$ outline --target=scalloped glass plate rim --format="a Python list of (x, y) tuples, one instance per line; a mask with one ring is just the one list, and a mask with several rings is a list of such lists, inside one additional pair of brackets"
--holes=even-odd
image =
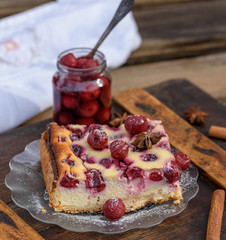
[[(167, 218), (175, 216), (179, 214), (186, 209), (187, 206), (189, 201), (196, 196), (199, 190), (199, 187), (197, 183), (198, 176), (198, 172), (195, 166), (191, 163), (191, 168), (193, 172), (193, 179), (195, 182), (195, 188), (192, 193), (187, 199), (186, 197), (186, 202), (184, 202), (184, 206), (179, 210), (174, 213), (172, 213), (169, 215), (164, 216), (158, 221), (149, 225), (148, 226), (148, 222), (145, 226), (139, 226), (133, 227), (135, 226), (129, 226), (126, 228), (122, 230), (116, 231), (106, 231), (95, 229), (96, 230), (76, 229), (72, 227), (74, 226), (69, 226), (69, 227), (63, 224), (60, 224), (57, 220), (57, 218), (50, 220), (52, 221), (46, 220), (45, 220), (37, 216), (37, 211), (31, 210), (31, 208), (22, 204), (20, 204), (20, 202), (17, 197), (15, 197), (16, 193), (18, 193), (10, 183), (10, 177), (13, 176), (13, 165), (15, 158), (21, 157), (22, 156), (27, 153), (31, 154), (33, 150), (31, 149), (32, 144), (39, 144), (40, 140), (35, 140), (26, 146), (24, 151), (23, 152), (16, 155), (11, 159), (9, 163), (10, 171), (6, 176), (5, 179), (5, 183), (7, 187), (11, 190), (11, 195), (12, 199), (16, 205), (27, 210), (33, 218), (40, 221), (45, 223), (58, 225), (66, 230), (76, 232), (96, 232), (106, 234), (114, 234), (121, 233), (134, 229), (144, 229), (152, 227), (157, 225), (164, 221)], [(161, 204), (155, 204), (154, 203), (153, 208), (157, 208), (161, 206)], [(140, 211), (141, 211), (141, 209), (133, 212), (127, 213), (130, 214), (135, 214)], [(40, 164), (40, 158), (35, 162)], [(60, 213), (55, 213), (53, 210), (53, 214), (62, 214)], [(113, 221), (112, 223), (117, 223), (117, 221)], [(34, 171), (32, 167), (29, 168), (33, 171)], [(40, 176), (37, 172), (36, 174), (40, 177)], [(63, 213), (63, 214), (68, 215), (67, 213)], [(24, 167), (28, 168), (30, 167), (26, 166)], [(74, 215), (69, 214), (72, 216)], [(111, 222), (110, 219), (109, 222)]]

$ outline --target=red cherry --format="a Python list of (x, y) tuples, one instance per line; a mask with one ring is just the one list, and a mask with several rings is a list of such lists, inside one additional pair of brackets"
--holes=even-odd
[(89, 125), (94, 123), (95, 121), (96, 120), (92, 117), (79, 117), (81, 118), (76, 118), (76, 123), (81, 125), (85, 125), (89, 126)]
[(82, 82), (83, 80), (83, 78), (77, 74), (72, 74), (68, 73), (67, 78), (66, 76), (67, 86), (72, 87), (74, 88), (73, 84), (76, 82)]
[(104, 124), (102, 123), (107, 123), (110, 119), (111, 113), (111, 109), (110, 107), (106, 108), (104, 108), (102, 107), (98, 112), (96, 115), (96, 118), (99, 123)]
[(190, 163), (190, 159), (189, 156), (179, 151), (174, 153), (175, 160), (177, 164), (182, 170), (187, 170), (185, 169), (189, 168)]
[(103, 84), (102, 88), (106, 88), (105, 89), (109, 87), (110, 83), (110, 82), (108, 78), (104, 76), (100, 76), (99, 79), (101, 80), (99, 80), (101, 84), (102, 86)]
[(95, 169), (92, 169), (85, 173), (86, 177), (85, 183), (87, 188), (91, 190), (95, 193), (103, 191), (105, 189), (106, 185), (103, 178), (101, 173), (100, 171)]
[(73, 129), (73, 131), (70, 135), (70, 139), (72, 142), (76, 141), (80, 139), (82, 135), (82, 133), (81, 129)]
[(101, 159), (99, 163), (104, 166), (104, 167), (108, 169), (109, 168), (111, 167), (112, 163), (112, 159), (106, 158), (102, 159)]
[(117, 140), (113, 141), (110, 145), (110, 149), (112, 158), (120, 160), (120, 159), (124, 159), (128, 154), (129, 148), (127, 143), (122, 140)]
[(99, 66), (99, 64), (97, 60), (92, 59), (88, 59), (82, 66), (82, 68), (86, 69), (91, 68), (93, 68)]
[(81, 57), (77, 59), (77, 64), (78, 62), (77, 68), (81, 69), (85, 63), (86, 61), (87, 63), (88, 59), (84, 57)]
[(148, 162), (156, 161), (158, 158), (156, 155), (151, 153), (152, 154), (146, 154), (143, 159), (143, 161)]
[(74, 97), (76, 96), (64, 95), (62, 98), (62, 103), (65, 108), (71, 109), (75, 109), (78, 105), (78, 100)]
[(59, 77), (59, 73), (58, 72), (54, 74), (53, 77), (52, 82), (53, 80), (53, 84), (56, 84), (57, 80), (58, 82)]
[(106, 217), (110, 219), (117, 219), (121, 218), (124, 214), (126, 209), (124, 204), (122, 200), (119, 198), (115, 198), (107, 200), (103, 206), (103, 212)]
[(161, 170), (156, 170), (152, 172), (151, 172), (149, 176), (149, 179), (153, 181), (161, 181), (163, 178), (163, 174)]
[(67, 188), (73, 188), (77, 187), (77, 184), (79, 184), (79, 180), (75, 179), (76, 178), (72, 176), (68, 176), (68, 175), (66, 172), (60, 182), (60, 186)]
[(86, 57), (81, 57), (77, 59), (78, 63), (78, 68), (80, 69), (84, 69), (93, 68), (99, 66), (99, 65), (98, 61), (92, 58)]
[(79, 157), (80, 157), (81, 153), (85, 151), (84, 150), (82, 146), (75, 144), (73, 145), (71, 145), (71, 149), (76, 156)]
[(133, 180), (137, 178), (142, 178), (144, 177), (143, 172), (144, 171), (140, 168), (139, 167), (135, 167), (129, 166), (126, 171), (125, 175), (129, 180)]
[(135, 115), (133, 116), (128, 116), (125, 120), (125, 127), (128, 133), (131, 134), (135, 134), (146, 131), (148, 127), (148, 123), (146, 118), (144, 116), (140, 115)]
[(75, 68), (77, 67), (77, 60), (73, 54), (71, 53), (69, 53), (65, 55), (60, 59), (60, 62), (64, 65), (68, 67)]
[(94, 101), (87, 102), (83, 102), (80, 106), (78, 110), (79, 115), (81, 115), (83, 117), (91, 117), (95, 115), (98, 111), (99, 107), (99, 105), (98, 101), (94, 100)]
[(167, 182), (172, 183), (173, 183), (179, 180), (181, 176), (181, 171), (176, 163), (177, 162), (173, 162), (166, 164), (163, 168), (164, 176)]
[(94, 130), (90, 132), (88, 136), (87, 141), (92, 148), (97, 149), (103, 149), (107, 146), (108, 142), (108, 138), (107, 134), (103, 131), (98, 129), (94, 129)]
[(58, 120), (59, 124), (64, 125), (70, 124), (75, 122), (75, 118), (74, 118), (73, 114), (70, 114), (72, 113), (65, 111), (61, 111), (63, 112), (60, 112), (58, 116)]
[(88, 129), (89, 133), (95, 129), (97, 129), (101, 130), (102, 129), (102, 125), (98, 124), (91, 124)]
[(80, 96), (81, 100), (86, 101), (91, 101), (96, 99), (100, 96), (101, 92), (100, 88), (95, 81), (90, 81), (92, 82), (84, 82), (82, 86), (82, 88), (79, 93), (79, 98)]
[(101, 88), (100, 100), (103, 105), (103, 106), (108, 107), (112, 106), (111, 105), (111, 87), (110, 82), (107, 77), (101, 76), (103, 77), (100, 77), (101, 80), (103, 84), (102, 90)]

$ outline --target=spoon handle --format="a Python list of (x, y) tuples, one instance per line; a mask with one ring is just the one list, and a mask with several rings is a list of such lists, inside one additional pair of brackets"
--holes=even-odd
[(97, 50), (100, 45), (105, 39), (111, 31), (127, 14), (132, 8), (134, 4), (134, 0), (122, 0), (116, 12), (108, 26), (93, 49), (92, 50), (89, 55), (93, 56)]

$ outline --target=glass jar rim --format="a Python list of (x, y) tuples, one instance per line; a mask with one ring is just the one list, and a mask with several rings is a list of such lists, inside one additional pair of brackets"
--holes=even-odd
[[(103, 71), (106, 67), (106, 59), (104, 54), (98, 50), (96, 52), (94, 56), (97, 56), (101, 61), (98, 61), (99, 65), (91, 68), (82, 68), (84, 69), (78, 68), (74, 68), (63, 65), (60, 60), (62, 57), (68, 53), (70, 53), (74, 54), (75, 51), (84, 51), (84, 55), (79, 56), (79, 57), (86, 56), (91, 52), (92, 48), (84, 47), (79, 47), (75, 48), (72, 48), (64, 51), (59, 54), (57, 58), (57, 68), (65, 72), (72, 72), (76, 73), (77, 72), (87, 73), (91, 71)], [(75, 57), (77, 58), (76, 55)]]

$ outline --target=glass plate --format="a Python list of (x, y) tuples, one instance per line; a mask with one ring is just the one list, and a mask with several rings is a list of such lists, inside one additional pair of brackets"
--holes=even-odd
[(183, 199), (179, 205), (176, 205), (171, 201), (159, 204), (149, 204), (142, 208), (133, 212), (127, 213), (120, 219), (115, 221), (107, 220), (101, 212), (91, 213), (71, 214), (55, 212), (48, 204), (48, 197), (45, 191), (45, 186), (42, 173), (40, 161), (40, 141), (37, 140), (27, 145), (23, 152), (13, 157), (9, 162), (10, 170), (5, 179), (6, 186), (12, 191), (12, 199), (17, 205), (28, 210), (33, 217), (43, 222), (58, 225), (67, 230), (78, 232), (86, 232), (93, 231), (103, 233), (118, 233), (137, 228), (146, 228), (154, 226), (160, 223), (166, 218), (177, 215), (185, 209), (188, 203), (198, 192), (199, 188), (197, 182), (198, 172), (195, 166), (191, 164), (190, 168), (183, 172), (180, 182), (183, 189)]

